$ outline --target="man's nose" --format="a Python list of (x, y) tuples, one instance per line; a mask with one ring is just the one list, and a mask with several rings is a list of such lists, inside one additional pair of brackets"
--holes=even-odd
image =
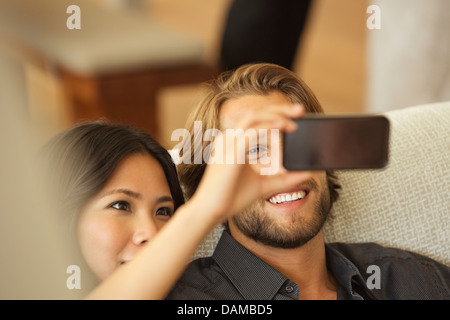
[(283, 165), (283, 147), (281, 143), (277, 149), (278, 155), (278, 171), (277, 169), (276, 174), (282, 174), (287, 172), (287, 171)]
[(276, 130), (275, 134), (271, 134), (271, 154), (270, 158), (271, 164), (270, 163), (272, 175), (273, 174), (282, 174), (287, 172), (283, 165), (283, 145), (282, 140), (283, 138), (281, 133), (277, 131)]

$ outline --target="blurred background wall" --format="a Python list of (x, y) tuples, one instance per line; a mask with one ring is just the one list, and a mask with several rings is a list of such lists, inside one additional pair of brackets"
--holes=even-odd
[[(378, 112), (418, 104), (450, 100), (449, 64), (450, 58), (450, 2), (443, 0), (422, 1), (418, 0), (338, 0), (312, 0), (293, 63), (292, 69), (301, 76), (317, 95), (326, 112)], [(227, 16), (234, 0), (87, 0), (94, 3), (118, 10), (129, 11), (149, 21), (155, 21), (174, 31), (198, 41), (202, 47), (201, 59), (213, 67), (218, 65)], [(44, 129), (40, 134), (43, 142), (56, 132), (72, 124), (67, 98), (62, 86), (61, 76), (49, 62), (31, 63), (28, 56), (24, 61), (24, 71), (28, 97), (28, 112)], [(158, 138), (167, 148), (177, 144), (170, 140), (172, 130), (183, 127), (188, 115), (202, 94), (201, 80), (192, 83), (178, 83), (160, 88), (156, 95), (157, 113), (155, 117), (159, 125)], [(366, 25), (369, 14), (367, 9), (372, 3), (380, 7), (381, 29), (369, 30)], [(82, 25), (86, 30), (86, 13), (84, 9)], [(70, 15), (62, 13), (62, 21)]]
[[(311, 6), (304, 30), (294, 62), (293, 68), (315, 92), (327, 112), (363, 112), (366, 108), (367, 73), (366, 66), (367, 61), (366, 48), (367, 33), (366, 26), (366, 15), (367, 2), (359, 0), (313, 0)], [(103, 0), (90, 0), (90, 1), (123, 10), (132, 10), (139, 15), (143, 15), (150, 21), (157, 21), (176, 31), (200, 41), (204, 47), (203, 58), (209, 63), (217, 63), (227, 14), (232, 2), (231, 0), (146, 0), (137, 1)], [(45, 129), (40, 133), (43, 141), (71, 123), (67, 110), (67, 103), (58, 73), (49, 65), (32, 63), (25, 59), (24, 69), (29, 97), (29, 111), (37, 122)], [(202, 93), (202, 84), (196, 83), (170, 86), (161, 89), (158, 94), (158, 120), (161, 125), (160, 141), (169, 147), (176, 144), (169, 139), (174, 129), (183, 127), (187, 116)], [(81, 5), (82, 17), (81, 27), (87, 28), (83, 19), (86, 14)], [(69, 14), (63, 13), (62, 19), (68, 18)]]
[(377, 0), (370, 3), (380, 6), (382, 16), (381, 29), (368, 33), (367, 59), (367, 110), (374, 112), (380, 112), (409, 106), (450, 100), (450, 1), (440, 0), (421, 1), (417, 0), (397, 0), (393, 1)]
[(39, 136), (41, 128), (35, 125), (28, 111), (27, 83), (21, 61), (11, 54), (10, 50), (0, 43), (0, 112), (0, 201), (1, 205), (0, 218), (0, 254), (1, 258), (0, 277), (0, 300), (19, 299), (80, 299), (87, 293), (93, 282), (86, 273), (82, 290), (69, 290), (65, 282), (69, 276), (66, 272), (68, 265), (82, 263), (73, 249), (73, 243), (67, 239), (67, 228), (61, 228), (62, 214), (54, 212), (50, 203), (46, 200), (47, 195), (44, 191), (45, 183), (36, 161), (36, 153), (41, 142)]

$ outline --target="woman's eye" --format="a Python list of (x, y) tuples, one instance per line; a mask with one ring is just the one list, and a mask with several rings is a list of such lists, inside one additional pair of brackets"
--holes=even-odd
[(156, 215), (159, 216), (169, 216), (169, 217), (173, 215), (173, 210), (171, 208), (165, 207), (161, 207), (163, 208), (159, 208), (156, 212)]
[(129, 203), (125, 201), (117, 201), (110, 205), (110, 207), (116, 209), (116, 210), (125, 211), (131, 211), (131, 207)]

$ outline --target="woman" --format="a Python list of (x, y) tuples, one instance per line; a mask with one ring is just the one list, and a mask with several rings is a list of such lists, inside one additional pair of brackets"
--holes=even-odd
[[(82, 255), (101, 283), (86, 297), (94, 299), (163, 299), (183, 271), (195, 250), (207, 234), (228, 216), (239, 212), (259, 196), (298, 184), (303, 174), (283, 171), (273, 176), (264, 176), (255, 171), (250, 164), (208, 164), (204, 177), (194, 195), (185, 204), (176, 175), (176, 169), (167, 151), (145, 133), (133, 128), (101, 122), (87, 122), (62, 133), (49, 143), (46, 150), (50, 156), (51, 182), (60, 201), (59, 210), (71, 212), (74, 217), (73, 221)], [(291, 119), (301, 116), (305, 110), (299, 106), (286, 105), (269, 107), (265, 111), (241, 118), (241, 129), (256, 127), (289, 131), (295, 130), (297, 124)], [(236, 135), (231, 139), (218, 139), (214, 142), (215, 150), (228, 150), (244, 146), (248, 150), (248, 142)]]
[[(111, 274), (117, 265), (126, 263), (134, 253), (136, 248), (147, 242), (168, 220), (175, 210), (184, 203), (183, 194), (178, 180), (175, 166), (166, 150), (147, 134), (131, 127), (109, 124), (104, 121), (82, 123), (56, 136), (47, 146), (46, 154), (51, 155), (48, 175), (58, 202), (57, 212), (65, 212), (77, 236), (82, 255), (95, 276), (101, 281)], [(151, 202), (154, 206), (150, 214), (144, 205), (144, 201)], [(151, 195), (151, 199), (144, 198), (147, 194)], [(106, 247), (110, 250), (102, 250)]]

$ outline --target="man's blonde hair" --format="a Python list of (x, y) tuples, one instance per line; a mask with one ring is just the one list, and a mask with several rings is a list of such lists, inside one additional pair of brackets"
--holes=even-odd
[[(293, 72), (283, 67), (268, 63), (245, 64), (234, 71), (224, 72), (208, 85), (206, 94), (188, 119), (186, 127), (192, 139), (184, 139), (183, 143), (190, 146), (184, 145), (180, 154), (181, 162), (178, 166), (179, 179), (185, 191), (186, 200), (190, 198), (197, 188), (205, 169), (207, 159), (203, 159), (201, 164), (194, 163), (194, 155), (199, 154), (203, 155), (210, 142), (203, 139), (206, 131), (213, 129), (221, 129), (219, 116), (222, 105), (228, 100), (237, 98), (247, 95), (266, 95), (276, 91), (283, 93), (292, 103), (301, 103), (309, 113), (323, 113), (323, 110), (315, 95), (307, 85)], [(331, 172), (327, 172), (327, 176), (332, 204), (337, 199), (338, 194), (336, 189), (340, 188), (335, 175)], [(202, 134), (194, 134), (194, 121), (201, 121)], [(191, 152), (183, 154), (182, 150), (187, 150), (187, 146)]]

